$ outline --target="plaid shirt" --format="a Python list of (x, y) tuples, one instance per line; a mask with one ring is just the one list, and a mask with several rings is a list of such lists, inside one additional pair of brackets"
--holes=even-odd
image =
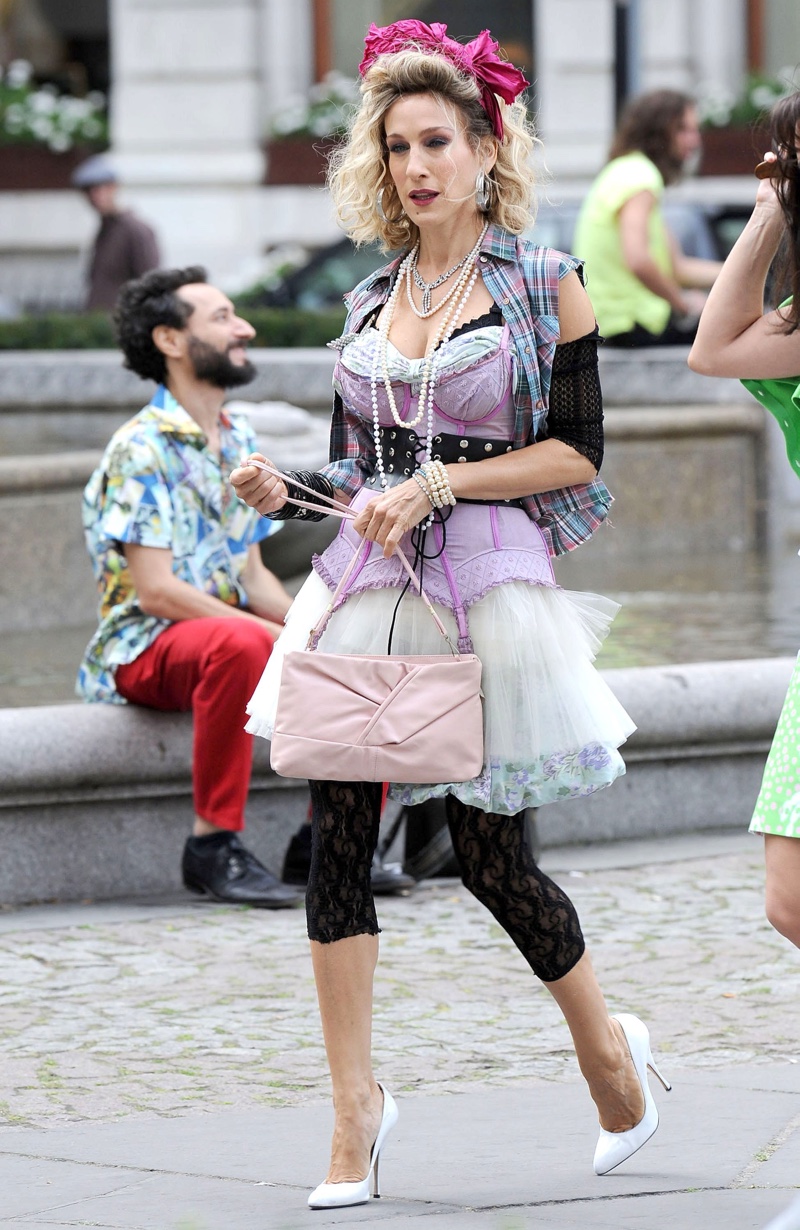
[[(521, 366), (515, 396), (516, 416), (513, 446), (517, 450), (547, 436), (547, 412), (553, 357), (559, 337), (558, 298), (560, 279), (581, 265), (575, 258), (534, 244), (492, 224), (485, 235), (479, 259), (483, 279), (508, 324)], [(522, 501), (527, 512), (543, 532), (552, 556), (565, 553), (586, 541), (607, 516), (612, 497), (601, 480), (527, 496)], [(329, 463), (323, 471), (336, 486), (353, 496), (375, 469), (375, 453), (371, 432), (363, 420), (349, 411), (336, 396), (331, 427)], [(358, 333), (375, 309), (386, 301), (402, 255), (361, 282), (346, 299), (348, 313), (343, 336), (331, 345), (340, 350)]]

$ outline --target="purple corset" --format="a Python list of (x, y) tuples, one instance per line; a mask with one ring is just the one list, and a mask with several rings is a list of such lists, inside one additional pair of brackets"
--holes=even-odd
[[(516, 360), (511, 346), (508, 326), (489, 326), (459, 336), (442, 346), (436, 378), (434, 404), (434, 432), (478, 435), (482, 438), (513, 439), (515, 418), (513, 391)], [(348, 410), (372, 424), (371, 375), (378, 334), (376, 330), (368, 329), (346, 348), (334, 370), (334, 382)], [(393, 392), (399, 415), (405, 421), (413, 420), (417, 412), (423, 360), (407, 359), (389, 342), (388, 359)], [(379, 419), (382, 426), (392, 426), (393, 420), (381, 373), (377, 387)]]
[[(523, 509), (505, 504), (457, 503), (443, 528), (435, 523), (427, 532), (426, 555), (440, 553), (424, 563), (423, 584), (430, 600), (452, 610), (457, 619), (462, 652), (469, 648), (467, 609), (496, 586), (516, 581), (549, 586), (555, 585), (549, 549), (541, 531)], [(516, 359), (509, 345), (509, 327), (490, 326), (460, 335), (442, 346), (441, 368), (436, 381), (434, 431), (511, 442), (514, 430), (513, 390)], [(407, 578), (398, 559), (385, 559), (379, 545), (364, 543), (344, 521), (338, 536), (321, 556), (314, 556), (314, 568), (330, 589), (335, 589), (355, 550), (360, 547), (363, 554), (347, 589), (347, 595), (382, 588), (402, 588)], [(335, 368), (334, 381), (349, 411), (358, 415), (372, 428), (370, 375), (378, 333), (370, 328), (348, 345)], [(402, 418), (413, 419), (417, 409), (422, 360), (408, 360), (390, 344), (388, 358), (397, 408)], [(356, 511), (379, 494), (374, 485), (366, 485), (355, 496), (350, 506)], [(379, 383), (379, 414), (381, 425), (390, 427), (393, 422), (385, 391)], [(414, 550), (409, 533), (400, 544), (408, 559), (413, 562)], [(390, 484), (405, 480), (401, 474), (387, 475)], [(424, 434), (425, 423), (416, 429)]]
[[(453, 508), (445, 526), (446, 546), (437, 558), (424, 560), (423, 585), (431, 601), (452, 610), (458, 622), (461, 652), (469, 652), (467, 609), (496, 586), (515, 581), (551, 586), (556, 584), (546, 542), (536, 523), (530, 520), (524, 510), (506, 505), (460, 503)], [(361, 548), (362, 558), (349, 583), (346, 594), (337, 605), (341, 605), (348, 595), (373, 589), (402, 588), (408, 577), (397, 558), (385, 559), (379, 545), (362, 541), (347, 522), (343, 522), (339, 534), (321, 556), (314, 556), (313, 567), (332, 591), (336, 588), (355, 550)], [(442, 545), (442, 527), (435, 523), (427, 532), (427, 553), (431, 553), (431, 539), (438, 551)], [(373, 488), (358, 491), (350, 506), (357, 511), (376, 496)], [(411, 563), (415, 557), (411, 536), (407, 533), (400, 546)]]

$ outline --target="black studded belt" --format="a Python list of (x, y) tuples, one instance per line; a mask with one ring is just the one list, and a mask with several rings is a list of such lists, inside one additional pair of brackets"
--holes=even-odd
[[(410, 476), (423, 460), (425, 442), (414, 429), (392, 426), (380, 428), (379, 437), (383, 454), (383, 466), (386, 473)], [(512, 451), (513, 443), (503, 440), (490, 440), (444, 433), (433, 436), (431, 443), (431, 455), (434, 460), (440, 460), (445, 464), (480, 461)], [(522, 507), (520, 500), (491, 499), (487, 500), (462, 500), (458, 502), (506, 505)], [(370, 482), (376, 481), (374, 474)]]
[[(434, 460), (440, 460), (446, 464), (483, 460), (512, 451), (513, 446), (511, 442), (500, 440), (489, 440), (443, 433), (434, 436), (431, 442), (431, 455)], [(383, 454), (384, 468), (387, 473), (401, 473), (410, 475), (423, 458), (424, 440), (412, 429), (394, 426), (380, 428), (380, 438)]]

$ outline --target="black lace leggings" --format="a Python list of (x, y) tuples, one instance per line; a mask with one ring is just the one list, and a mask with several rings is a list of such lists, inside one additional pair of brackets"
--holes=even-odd
[[(486, 813), (447, 795), (446, 806), (449, 829), (464, 884), (503, 927), (538, 977), (552, 982), (566, 975), (582, 956), (585, 946), (577, 914), (567, 895), (536, 866), (524, 838), (523, 814), (511, 816)], [(324, 943), (379, 931), (370, 882), (371, 863), (378, 839), (381, 796), (381, 784), (312, 781), (312, 857), (306, 899), (309, 938)]]

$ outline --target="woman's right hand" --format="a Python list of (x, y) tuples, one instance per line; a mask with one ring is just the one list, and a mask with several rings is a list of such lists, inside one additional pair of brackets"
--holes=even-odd
[[(770, 177), (760, 178), (756, 198), (756, 205), (763, 204), (777, 204), (777, 196), (775, 191), (774, 180)], [(763, 161), (766, 163), (773, 163), (777, 161), (777, 156), (774, 152), (770, 151), (765, 153)]]
[(232, 471), (230, 479), (238, 497), (249, 506), (254, 508), (263, 515), (268, 515), (281, 509), (286, 502), (288, 492), (284, 482), (257, 466), (248, 464), (250, 460), (274, 464), (260, 453), (252, 453), (244, 463)]

